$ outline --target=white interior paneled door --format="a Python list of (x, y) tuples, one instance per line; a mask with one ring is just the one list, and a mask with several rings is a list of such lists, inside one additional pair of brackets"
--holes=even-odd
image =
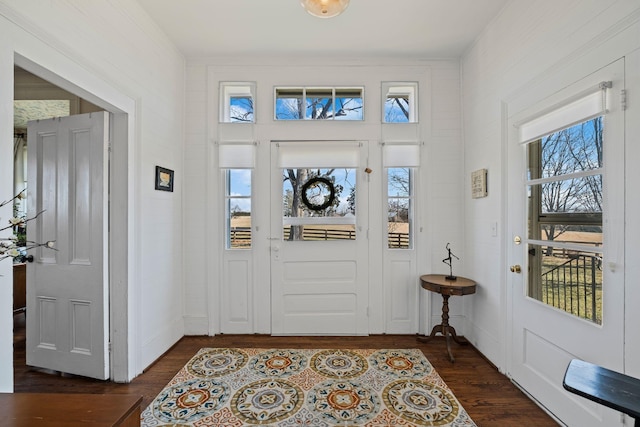
[[(624, 88), (624, 61), (620, 60), (510, 116), (508, 155), (508, 192), (509, 272), (511, 357), (509, 373), (516, 382), (564, 423), (574, 426), (613, 426), (621, 424), (621, 414), (567, 392), (562, 385), (565, 369), (574, 357), (618, 371), (624, 370), (624, 289), (625, 285), (624, 252), (624, 115), (619, 94)], [(526, 105), (526, 100), (516, 100), (513, 104)]]
[(28, 240), (37, 242), (54, 241), (56, 250), (41, 248), (35, 249), (33, 262), (27, 264), (27, 365), (101, 379), (109, 379), (108, 326), (108, 264), (107, 260), (108, 206), (108, 147), (109, 115), (105, 112), (87, 114), (30, 122), (28, 129), (28, 217), (42, 212), (27, 228)]
[(368, 182), (367, 175), (364, 171), (369, 143), (352, 141), (288, 141), (271, 143), (271, 226), (270, 233), (272, 312), (272, 335), (368, 335)]

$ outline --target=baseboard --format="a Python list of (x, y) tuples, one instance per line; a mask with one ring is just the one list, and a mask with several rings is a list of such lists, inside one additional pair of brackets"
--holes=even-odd
[(143, 371), (163, 354), (172, 346), (184, 336), (184, 319), (181, 317), (173, 320), (170, 324), (155, 329), (160, 332), (144, 342), (140, 349), (140, 356), (141, 366), (139, 372)]
[(510, 377), (511, 382), (524, 394), (539, 407), (561, 426), (568, 427), (567, 425), (558, 418), (551, 412), (541, 403), (529, 393), (515, 381)]
[(470, 332), (467, 338), (474, 347), (503, 374), (506, 372), (506, 367), (500, 350), (502, 347), (500, 341), (495, 337), (483, 329), (478, 327), (475, 323), (469, 322), (468, 325)]
[(198, 335), (196, 336), (204, 335), (208, 335), (209, 331), (209, 319), (205, 316), (184, 316), (184, 335)]

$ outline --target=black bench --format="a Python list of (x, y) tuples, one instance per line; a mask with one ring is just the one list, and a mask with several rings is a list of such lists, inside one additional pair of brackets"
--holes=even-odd
[(640, 427), (640, 380), (578, 359), (573, 359), (568, 366), (563, 381), (563, 387), (567, 390), (578, 395), (628, 415), (635, 419), (635, 427)]

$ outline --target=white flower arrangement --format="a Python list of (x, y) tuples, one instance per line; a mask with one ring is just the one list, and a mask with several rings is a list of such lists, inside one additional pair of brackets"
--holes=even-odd
[[(8, 237), (0, 237), (0, 260), (7, 258), (16, 258), (25, 255), (28, 250), (39, 247), (44, 247), (50, 249), (55, 250), (55, 241), (47, 241), (42, 243), (27, 241), (19, 242), (17, 236), (14, 234)], [(16, 230), (17, 227), (24, 227), (28, 221), (30, 221), (36, 218), (45, 211), (42, 211), (30, 218), (27, 218), (23, 216), (14, 216), (8, 220), (9, 225), (4, 227), (0, 228), (0, 232), (9, 229)], [(0, 208), (12, 202), (25, 198), (25, 189), (10, 199), (0, 203)]]

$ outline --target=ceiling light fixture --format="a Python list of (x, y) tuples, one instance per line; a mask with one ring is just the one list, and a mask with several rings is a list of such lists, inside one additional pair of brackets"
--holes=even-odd
[(350, 0), (301, 0), (301, 5), (312, 15), (321, 18), (330, 18), (338, 15), (346, 9)]

